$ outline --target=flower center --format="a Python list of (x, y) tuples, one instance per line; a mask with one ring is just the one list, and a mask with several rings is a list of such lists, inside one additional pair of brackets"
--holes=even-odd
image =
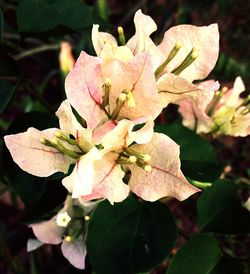
[(150, 172), (152, 171), (152, 168), (150, 164), (149, 166), (149, 161), (151, 160), (151, 156), (148, 154), (141, 153), (134, 150), (129, 147), (128, 147), (121, 153), (119, 159), (117, 160), (117, 164), (126, 165), (135, 164), (140, 167), (144, 169), (145, 171)]
[[(195, 59), (199, 56), (199, 48), (195, 47), (193, 47), (189, 53), (179, 66), (172, 71), (170, 72), (176, 75), (178, 75), (185, 69), (193, 63)], [(182, 46), (182, 42), (181, 41), (177, 41), (172, 49), (169, 54), (165, 61), (156, 69), (155, 73), (155, 77), (158, 78), (163, 71), (170, 62), (177, 55), (179, 51)]]

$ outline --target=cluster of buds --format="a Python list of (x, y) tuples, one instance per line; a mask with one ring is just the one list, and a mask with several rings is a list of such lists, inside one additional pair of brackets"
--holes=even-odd
[[(66, 99), (55, 113), (59, 119), (60, 129), (52, 128), (41, 131), (30, 127), (26, 132), (5, 136), (5, 142), (15, 162), (25, 171), (36, 176), (47, 177), (58, 171), (67, 174), (72, 163), (74, 168), (71, 174), (63, 178), (62, 183), (69, 192), (70, 202), (66, 201), (64, 207), (57, 215), (48, 221), (32, 225), (36, 237), (43, 243), (62, 243), (62, 251), (65, 257), (78, 268), (84, 268), (84, 259), (86, 252), (83, 234), (85, 228), (84, 224), (90, 217), (81, 213), (79, 218), (73, 205), (77, 204), (81, 212), (85, 211), (86, 203), (107, 199), (112, 204), (123, 201), (132, 192), (144, 200), (153, 202), (165, 197), (172, 197), (182, 201), (200, 190), (189, 183), (180, 170), (179, 146), (164, 134), (154, 132), (154, 120), (169, 103), (180, 104), (180, 112), (184, 114), (182, 102), (188, 102), (190, 109), (205, 107), (206, 102), (205, 98), (210, 97), (219, 87), (218, 83), (212, 80), (196, 84), (192, 81), (204, 79), (212, 70), (218, 57), (219, 45), (219, 36), (217, 24), (203, 27), (197, 27), (189, 25), (182, 25), (172, 28), (166, 32), (160, 45), (156, 46), (149, 36), (157, 29), (155, 22), (139, 10), (134, 16), (136, 34), (126, 42), (123, 27), (118, 28), (118, 41), (109, 33), (99, 32), (99, 25), (94, 25), (92, 31), (92, 40), (97, 56), (90, 56), (85, 51), (81, 53), (73, 68), (62, 64), (68, 74), (65, 81)], [(218, 126), (220, 117), (217, 103), (212, 103), (209, 112), (213, 113), (215, 122)], [(235, 111), (247, 115), (245, 108), (249, 103), (244, 101)], [(82, 125), (75, 117), (72, 106), (82, 119)], [(184, 116), (184, 124), (190, 116)]]

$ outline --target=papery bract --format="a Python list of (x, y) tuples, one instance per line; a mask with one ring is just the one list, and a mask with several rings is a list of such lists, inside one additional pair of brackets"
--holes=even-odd
[[(34, 128), (29, 128), (26, 132), (17, 134), (8, 135), (4, 137), (5, 143), (11, 154), (14, 161), (25, 171), (33, 175), (41, 177), (46, 177), (51, 175), (56, 172), (60, 172), (67, 173), (70, 164), (77, 162), (75, 160), (52, 147), (46, 146), (40, 142), (43, 137), (49, 140), (55, 137), (55, 133), (60, 129), (53, 128), (40, 131)], [(89, 143), (90, 134), (89, 130), (83, 128), (77, 121), (73, 114), (68, 101), (64, 101), (59, 108), (56, 115), (58, 116), (60, 125), (66, 134), (69, 133), (76, 137), (77, 133), (81, 137), (78, 137), (80, 143)], [(76, 147), (70, 146), (67, 142), (61, 141), (65, 147), (74, 149), (76, 152), (80, 150)]]
[[(115, 119), (119, 120), (123, 118), (134, 119), (150, 116), (154, 119), (158, 116), (162, 109), (156, 86), (152, 65), (152, 61), (150, 55), (146, 53), (142, 53), (132, 57), (132, 59), (126, 61), (115, 58), (115, 56), (105, 63), (101, 58), (89, 56), (83, 51), (77, 60), (74, 70), (66, 77), (65, 87), (67, 96), (71, 104), (86, 121), (89, 128), (93, 129), (110, 119)], [(129, 106), (128, 100), (125, 100), (124, 104), (117, 115), (118, 117), (111, 118), (112, 114), (116, 108), (119, 96), (122, 92), (126, 93), (130, 92), (135, 103), (134, 107)], [(109, 96), (109, 103), (108, 108), (102, 107), (103, 87), (106, 78), (111, 80), (111, 90)]]
[(195, 129), (199, 133), (207, 133), (211, 132), (216, 135), (223, 134), (235, 136), (246, 136), (250, 134), (250, 113), (248, 112), (247, 105), (244, 105), (244, 99), (240, 98), (240, 95), (245, 89), (244, 85), (240, 77), (236, 77), (233, 88), (219, 91), (215, 94), (214, 84), (210, 81), (206, 81), (202, 83), (202, 89), (205, 90), (210, 87), (210, 91), (206, 93), (200, 93), (200, 99), (195, 102), (191, 100), (184, 100), (179, 103), (179, 111), (183, 117), (183, 124), (191, 129)]
[(70, 164), (75, 161), (71, 158), (62, 154), (55, 149), (51, 147), (44, 147), (40, 142), (41, 138), (51, 139), (55, 133), (58, 129), (54, 128), (41, 131), (34, 128), (29, 128), (26, 132), (17, 134), (9, 135), (5, 136), (4, 138), (6, 145), (10, 152), (14, 161), (18, 164), (20, 168), (29, 173), (36, 176), (43, 177), (50, 176), (56, 172), (60, 172), (67, 173)]
[(166, 70), (170, 72), (176, 68), (185, 58), (194, 47), (198, 50), (198, 58), (178, 75), (192, 83), (195, 80), (201, 80), (208, 76), (211, 71), (215, 65), (218, 58), (219, 48), (219, 39), (218, 24), (212, 24), (204, 27), (198, 27), (191, 25), (181, 25), (170, 28), (164, 35), (163, 40), (159, 46), (159, 48), (167, 57), (177, 41), (181, 41), (182, 45), (180, 49), (175, 58), (167, 65)]
[(45, 244), (58, 244), (62, 243), (61, 247), (62, 253), (67, 260), (75, 267), (80, 269), (84, 269), (85, 267), (86, 245), (82, 238), (71, 242), (67, 242), (67, 240), (63, 239), (66, 228), (60, 227), (56, 224), (56, 216), (51, 219), (51, 220), (31, 225), (32, 230), (39, 241)]
[(70, 103), (87, 123), (88, 128), (94, 129), (104, 118), (107, 118), (104, 111), (101, 107), (102, 99), (102, 85), (103, 83), (101, 73), (101, 58), (91, 56), (84, 52), (82, 52), (78, 58), (75, 65), (74, 69), (69, 73), (65, 81), (65, 89), (67, 97)]
[(148, 162), (152, 168), (152, 172), (148, 172), (135, 165), (131, 165), (130, 168), (132, 174), (129, 183), (132, 192), (133, 192), (138, 196), (148, 201), (155, 201), (164, 197), (174, 197), (181, 201), (187, 198), (193, 194), (199, 191), (199, 190), (190, 184), (186, 179), (180, 170), (179, 149), (178, 145), (166, 135), (158, 133), (154, 133), (150, 142), (143, 145), (133, 145), (130, 147), (139, 153), (146, 153), (151, 156), (151, 160)]
[[(121, 120), (115, 128), (104, 136), (102, 144), (103, 148), (99, 152), (104, 154), (102, 159), (94, 161), (93, 165), (94, 169), (93, 192), (89, 195), (82, 196), (81, 199), (86, 201), (99, 198), (106, 198), (112, 203), (124, 200), (127, 196), (130, 189), (145, 200), (154, 201), (167, 196), (176, 198), (182, 200), (187, 198), (199, 190), (191, 185), (185, 178), (180, 170), (179, 149), (178, 145), (168, 137), (162, 134), (153, 133), (153, 123), (149, 122), (142, 128), (137, 131), (132, 131), (135, 124), (131, 121), (125, 120)], [(126, 154), (126, 148), (135, 152), (135, 157), (141, 157), (142, 153), (151, 155), (147, 156), (148, 160), (145, 165), (150, 165), (151, 171), (144, 170), (142, 165), (139, 167), (136, 163), (130, 164), (119, 164), (120, 155)], [(125, 174), (122, 169), (131, 169), (132, 174), (128, 186), (122, 181)], [(82, 175), (82, 180), (78, 180), (84, 190), (83, 185), (84, 175)], [(83, 194), (80, 190), (75, 198)], [(72, 184), (77, 181), (71, 179)], [(136, 141), (137, 145), (132, 143)], [(158, 156), (161, 152), (161, 157)]]
[[(152, 65), (156, 73), (158, 67), (163, 64), (171, 54), (171, 51), (175, 48), (176, 43), (180, 43), (180, 48), (169, 62), (164, 66), (156, 77), (157, 79), (157, 88), (160, 94), (162, 106), (165, 107), (170, 103), (186, 99), (186, 94), (181, 92), (186, 89), (195, 91), (190, 93), (189, 97), (195, 96), (191, 99), (195, 101), (197, 97), (194, 92), (201, 89), (195, 85), (191, 83), (195, 80), (202, 80), (211, 72), (217, 60), (219, 51), (219, 34), (217, 24), (202, 27), (198, 27), (190, 25), (180, 25), (172, 28), (165, 32), (163, 40), (157, 47), (149, 36), (157, 29), (156, 23), (149, 16), (145, 15), (139, 10), (135, 13), (134, 20), (136, 30), (135, 35), (130, 38), (125, 47), (129, 48), (134, 55), (141, 53), (146, 52), (152, 57)], [(92, 39), (97, 55), (101, 57), (105, 61), (107, 55), (102, 54), (109, 45), (112, 49), (118, 47), (114, 37), (109, 34), (102, 32), (98, 32), (99, 25), (94, 25), (92, 32)], [(174, 70), (183, 63), (187, 56), (191, 53), (194, 49), (197, 54), (196, 58), (181, 70), (176, 76)], [(173, 96), (175, 94), (177, 95), (170, 98), (163, 95), (163, 91), (171, 91)], [(176, 84), (174, 90), (172, 83), (174, 77)]]

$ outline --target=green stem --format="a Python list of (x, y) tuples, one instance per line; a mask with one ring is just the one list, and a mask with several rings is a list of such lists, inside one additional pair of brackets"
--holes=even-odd
[(53, 50), (58, 50), (60, 47), (60, 45), (56, 45), (58, 44), (54, 45), (45, 45), (31, 49), (24, 51), (21, 53), (15, 56), (14, 57), (15, 60), (19, 60), (33, 55), (39, 53), (46, 51)]
[(208, 182), (202, 182), (190, 179), (189, 178), (189, 182), (194, 186), (198, 188), (205, 189), (212, 186), (212, 183)]

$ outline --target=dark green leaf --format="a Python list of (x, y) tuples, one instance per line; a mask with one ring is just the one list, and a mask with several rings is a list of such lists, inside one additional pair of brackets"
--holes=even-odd
[(41, 196), (45, 190), (45, 179), (43, 178), (36, 177), (29, 174), (20, 169), (13, 161), (10, 154), (6, 148), (5, 147), (3, 155), (4, 163), (4, 168), (7, 178), (9, 185), (13, 191), (15, 191), (20, 197), (27, 207), (28, 206), (32, 206)]
[(0, 53), (0, 76), (6, 76), (10, 77), (14, 76), (15, 77), (18, 75), (20, 75), (20, 70), (15, 60), (12, 58), (7, 54), (5, 54), (2, 50)]
[(218, 163), (217, 158), (212, 146), (206, 141), (192, 131), (178, 123), (171, 123), (173, 124), (159, 125), (155, 127), (156, 131), (163, 133), (167, 135), (180, 145), (180, 150), (181, 168), (185, 175), (195, 180), (202, 181), (212, 181), (216, 179), (220, 176), (221, 172), (221, 167)]
[(33, 112), (25, 113), (16, 118), (12, 124), (10, 126), (7, 132), (9, 134), (14, 134), (26, 131), (29, 127), (34, 127), (40, 130), (44, 130), (45, 129), (55, 127), (59, 128), (58, 120), (55, 116), (45, 112), (41, 112), (35, 111)]
[(221, 180), (214, 183), (212, 187), (205, 189), (199, 199), (198, 204), (198, 222), (201, 228), (205, 230), (216, 232), (229, 233), (244, 233), (250, 231), (250, 214), (248, 210), (242, 207), (240, 199), (238, 193), (238, 188), (236, 184), (232, 182), (228, 181)]
[(214, 267), (220, 258), (220, 250), (217, 242), (215, 238), (209, 235), (205, 234), (197, 234), (192, 239), (188, 241), (186, 245), (179, 250), (171, 263), (167, 272), (167, 274), (208, 274)]
[(0, 114), (3, 113), (5, 109), (6, 109), (14, 94), (16, 89), (16, 85), (13, 85), (6, 81), (2, 80), (0, 80)]
[(0, 42), (2, 42), (2, 38), (4, 23), (4, 21), (2, 8), (0, 8)]
[(211, 272), (208, 273), (211, 274), (242, 274), (246, 273), (244, 270), (244, 264), (241, 262), (233, 259), (222, 257), (220, 259)]
[(60, 25), (65, 26), (73, 30), (79, 30), (90, 26), (93, 22), (93, 8), (85, 4), (84, 1), (76, 0), (20, 0), (17, 11), (17, 19), (19, 31), (24, 32), (43, 32), (51, 30), (55, 28)]
[(97, 274), (129, 274), (147, 271), (159, 264), (168, 254), (175, 244), (177, 233), (175, 224), (172, 215), (166, 206), (158, 202), (151, 203), (149, 202), (140, 202), (133, 198), (129, 198), (124, 201), (113, 206), (106, 201), (101, 203), (94, 212), (89, 225), (87, 239), (87, 248), (90, 261)]
[(26, 211), (26, 213), (22, 221), (28, 224), (37, 222), (41, 220), (49, 219), (53, 216), (58, 213), (59, 209), (57, 208), (62, 205), (65, 200), (68, 193), (64, 186), (62, 185), (61, 180), (48, 180), (46, 183), (46, 187), (44, 192), (40, 197), (33, 205), (32, 207), (28, 207)]

